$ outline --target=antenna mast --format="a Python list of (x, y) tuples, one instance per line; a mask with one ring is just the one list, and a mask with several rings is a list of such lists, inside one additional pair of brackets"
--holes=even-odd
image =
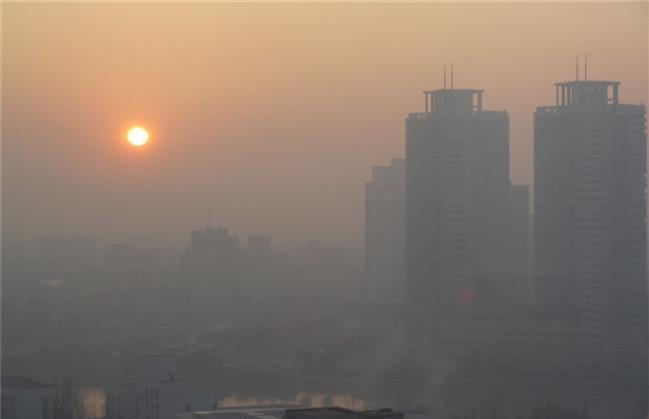
[(443, 72), (443, 81), (444, 89), (446, 89), (446, 66), (444, 63)]
[(578, 55), (576, 55), (576, 81), (580, 80), (579, 79), (578, 76), (579, 78), (579, 64)]
[(451, 89), (453, 89), (453, 64), (451, 64)]
[(585, 55), (585, 62), (584, 67), (585, 65), (584, 74), (584, 80), (586, 81), (588, 80), (587, 76), (588, 66), (588, 57), (586, 53)]

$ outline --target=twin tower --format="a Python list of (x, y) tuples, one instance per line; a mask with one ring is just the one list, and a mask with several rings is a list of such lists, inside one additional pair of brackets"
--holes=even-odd
[[(534, 186), (531, 300), (541, 316), (575, 322), (582, 355), (589, 359), (605, 358), (616, 352), (616, 342), (632, 340), (646, 348), (647, 291), (646, 270), (646, 111), (643, 105), (619, 104), (618, 81), (571, 81), (556, 84), (555, 106), (537, 108), (534, 117)], [(510, 231), (512, 190), (509, 178), (509, 122), (507, 112), (483, 110), (482, 90), (458, 89), (425, 90), (425, 112), (410, 114), (406, 121), (405, 200), (405, 245), (406, 303), (419, 316), (439, 318), (475, 301), (501, 301), (499, 294), (527, 278), (512, 278), (510, 267), (514, 264)]]

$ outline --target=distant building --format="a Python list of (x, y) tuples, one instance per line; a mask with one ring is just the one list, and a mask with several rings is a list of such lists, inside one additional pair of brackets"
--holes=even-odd
[(556, 84), (556, 106), (536, 108), (534, 127), (534, 219), (535, 250), (534, 295), (537, 306), (548, 316), (577, 320), (579, 358), (588, 363), (614, 361), (646, 365), (647, 349), (646, 191), (646, 110), (644, 105), (619, 104), (618, 81), (571, 81)]
[(392, 159), (390, 166), (377, 166), (372, 168), (372, 180), (366, 183), (365, 190), (365, 263), (368, 298), (376, 301), (391, 302), (401, 302), (405, 295), (405, 162), (401, 159)]
[(454, 310), (462, 305), (501, 297), (488, 294), (497, 289), (494, 285), (507, 273), (507, 221), (510, 186), (509, 179), (509, 120), (506, 111), (484, 111), (482, 104), (483, 90), (459, 89), (441, 89), (425, 92), (425, 113), (410, 113), (406, 121), (406, 253), (407, 300), (420, 318), (430, 317), (431, 312), (441, 313)]
[(1, 380), (2, 381), (1, 416), (4, 419), (53, 419), (55, 395), (55, 390), (54, 386), (25, 377), (17, 376), (3, 376)]
[(191, 234), (191, 242), (182, 259), (182, 266), (185, 271), (192, 275), (207, 278), (216, 278), (230, 280), (240, 266), (241, 257), (239, 241), (237, 238), (229, 235), (227, 229), (223, 228), (218, 229), (206, 228), (207, 229), (193, 231)]

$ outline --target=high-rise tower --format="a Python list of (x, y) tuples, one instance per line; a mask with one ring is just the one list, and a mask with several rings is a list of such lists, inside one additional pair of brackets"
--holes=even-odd
[(535, 249), (534, 294), (536, 305), (547, 315), (576, 320), (578, 356), (586, 362), (598, 362), (613, 358), (645, 363), (647, 310), (645, 194), (646, 152), (646, 111), (643, 105), (619, 104), (619, 81), (571, 81), (556, 84), (556, 106), (536, 108), (534, 127), (534, 218)]
[(392, 159), (390, 166), (377, 166), (372, 168), (372, 180), (366, 183), (365, 192), (365, 255), (368, 297), (372, 300), (386, 302), (399, 302), (403, 301), (405, 290), (405, 249), (404, 245), (405, 225), (405, 164), (404, 159)]
[(509, 182), (509, 125), (507, 112), (485, 111), (482, 105), (483, 90), (445, 89), (425, 92), (425, 113), (411, 113), (406, 121), (406, 250), (407, 300), (411, 309), (422, 315), (445, 311), (488, 298), (493, 280), (499, 277), (505, 268)]

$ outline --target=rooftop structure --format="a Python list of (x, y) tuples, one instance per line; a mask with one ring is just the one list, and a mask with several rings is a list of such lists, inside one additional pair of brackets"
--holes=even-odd
[(448, 89), (444, 88), (430, 91), (424, 91), (425, 103), (425, 113), (448, 111), (471, 112), (478, 112), (482, 111), (482, 100), (483, 90), (477, 89)]
[(557, 107), (570, 106), (597, 105), (617, 105), (619, 101), (619, 86), (620, 82), (614, 81), (577, 81), (559, 82), (554, 84), (556, 89), (555, 102)]

